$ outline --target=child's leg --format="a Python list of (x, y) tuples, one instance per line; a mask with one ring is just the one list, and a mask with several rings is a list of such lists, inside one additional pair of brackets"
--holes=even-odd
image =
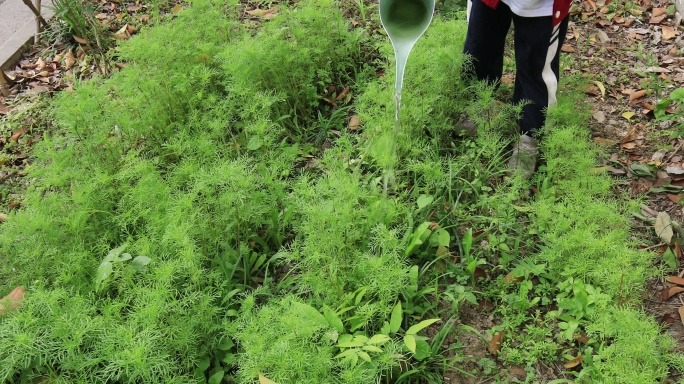
[(473, 72), (478, 80), (486, 80), (491, 83), (498, 83), (501, 79), (503, 68), (503, 60), (505, 39), (511, 24), (512, 13), (507, 5), (501, 2), (495, 11), (479, 0), (467, 0), (472, 2), (470, 9), (467, 34), (463, 52), (473, 57)]
[(567, 16), (558, 26), (553, 27), (551, 17), (541, 17), (527, 18), (513, 15), (516, 64), (516, 79), (513, 100), (514, 104), (521, 101), (532, 101), (525, 106), (519, 123), (522, 134), (529, 134), (545, 125), (545, 108), (555, 105), (559, 76), (559, 63), (560, 51), (563, 44), (568, 24)]

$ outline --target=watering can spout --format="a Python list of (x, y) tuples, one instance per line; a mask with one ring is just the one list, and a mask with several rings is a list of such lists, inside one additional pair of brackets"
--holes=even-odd
[(408, 44), (413, 45), (425, 31), (432, 20), (435, 4), (435, 0), (380, 0), (379, 5), (381, 22), (396, 49), (396, 44)]
[(432, 19), (435, 5), (435, 0), (379, 0), (380, 17), (383, 27), (389, 36), (393, 46), (396, 60), (396, 79), (395, 90), (397, 97), (397, 120), (404, 74), (404, 69), (409, 55), (413, 47), (416, 42), (426, 30)]

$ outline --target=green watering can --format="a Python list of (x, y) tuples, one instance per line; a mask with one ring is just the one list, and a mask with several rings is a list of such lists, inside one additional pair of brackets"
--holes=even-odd
[(379, 5), (381, 22), (391, 41), (393, 46), (396, 60), (396, 91), (399, 96), (402, 88), (404, 73), (404, 69), (409, 55), (415, 43), (425, 31), (430, 23), (434, 12), (435, 4), (435, 0), (380, 0)]

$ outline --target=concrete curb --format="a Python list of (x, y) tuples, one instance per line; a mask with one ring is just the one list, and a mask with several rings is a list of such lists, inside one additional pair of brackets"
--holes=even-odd
[[(20, 58), (25, 49), (31, 44), (36, 32), (36, 22), (35, 17), (28, 7), (20, 0), (6, 0), (0, 4), (0, 69), (6, 69), (16, 63)], [(41, 8), (41, 15), (47, 20), (51, 19), (54, 15), (51, 2), (45, 1)]]

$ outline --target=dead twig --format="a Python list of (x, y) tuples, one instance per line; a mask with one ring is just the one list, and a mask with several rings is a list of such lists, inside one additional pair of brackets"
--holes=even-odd
[(30, 8), (30, 9), (34, 14), (35, 16), (44, 27), (48, 27), (48, 23), (45, 20), (41, 15), (40, 13), (31, 2), (30, 0), (22, 0), (26, 6)]

